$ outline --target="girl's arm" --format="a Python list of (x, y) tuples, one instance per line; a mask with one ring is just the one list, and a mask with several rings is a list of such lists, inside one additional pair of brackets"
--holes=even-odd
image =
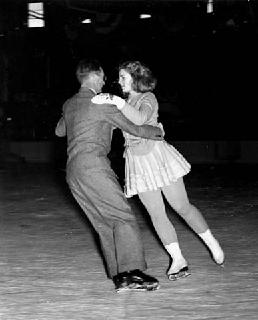
[(126, 102), (123, 107), (123, 108), (119, 110), (122, 112), (124, 116), (135, 124), (138, 125), (143, 125), (150, 117), (153, 111), (152, 110), (152, 106), (148, 103), (143, 102), (140, 107), (139, 110), (136, 109)]
[(122, 112), (124, 116), (132, 122), (137, 125), (143, 125), (150, 118), (152, 114), (154, 109), (153, 103), (150, 98), (144, 97), (142, 100), (141, 106), (140, 106), (139, 110), (136, 109), (125, 101), (125, 100), (117, 96), (108, 94), (101, 94), (94, 96), (91, 101), (94, 103), (99, 104), (107, 104), (107, 103), (115, 105)]

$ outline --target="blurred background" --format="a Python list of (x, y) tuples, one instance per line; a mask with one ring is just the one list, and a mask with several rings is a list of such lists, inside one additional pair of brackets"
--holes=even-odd
[[(59, 118), (64, 101), (80, 89), (75, 76), (75, 67), (81, 58), (94, 57), (100, 60), (104, 67), (108, 80), (104, 90), (119, 94), (119, 88), (117, 84), (117, 67), (120, 61), (140, 59), (151, 67), (159, 82), (155, 92), (160, 103), (160, 121), (164, 124), (167, 139), (173, 142), (197, 142), (185, 147), (185, 152), (191, 154), (193, 146), (205, 141), (204, 150), (212, 150), (212, 157), (231, 160), (241, 158), (241, 141), (255, 142), (258, 138), (258, 132), (256, 128), (256, 109), (258, 104), (257, 87), (257, 77), (258, 3), (254, 0), (196, 0), (186, 1), (168, 0), (105, 0), (49, 0), (41, 1), (15, 0), (0, 0), (0, 124), (2, 148), (7, 148), (6, 140), (11, 142), (11, 152), (25, 154), (21, 142), (34, 142), (34, 153), (51, 151), (39, 151), (38, 146), (43, 142), (50, 143), (55, 142), (54, 129)], [(120, 142), (120, 137), (114, 137), (114, 144), (118, 146)], [(255, 145), (250, 153), (250, 157), (254, 156)]]

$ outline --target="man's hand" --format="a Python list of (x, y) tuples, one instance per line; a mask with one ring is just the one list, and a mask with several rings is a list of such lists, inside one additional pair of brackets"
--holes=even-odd
[(156, 135), (155, 135), (158, 140), (163, 140), (164, 138), (164, 130), (160, 129), (162, 128), (157, 127), (158, 131), (159, 130)]
[(115, 95), (112, 95), (108, 93), (102, 93), (95, 96), (91, 99), (92, 102), (96, 104), (111, 104), (115, 105), (120, 111), (124, 106), (126, 102), (125, 101), (125, 100)]
[(55, 129), (55, 133), (58, 137), (62, 137), (66, 136), (66, 126), (65, 121), (63, 115), (59, 120), (57, 124)]
[(164, 138), (165, 134), (165, 133), (162, 123), (158, 123), (157, 127), (158, 125), (158, 129), (159, 127), (161, 129), (163, 138)]
[(148, 129), (150, 129), (151, 127), (152, 131), (152, 136), (149, 137), (149, 139), (154, 140), (158, 140), (160, 141), (164, 139), (164, 131), (159, 127), (155, 127), (151, 125), (144, 125), (140, 127)]

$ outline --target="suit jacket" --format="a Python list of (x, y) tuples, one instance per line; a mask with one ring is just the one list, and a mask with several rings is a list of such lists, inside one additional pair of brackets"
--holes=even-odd
[(155, 140), (162, 140), (160, 129), (148, 125), (142, 126), (135, 125), (130, 121), (115, 107), (109, 104), (98, 105), (91, 102), (92, 98), (95, 94), (87, 88), (81, 88), (79, 92), (65, 102), (63, 106), (63, 115), (56, 127), (56, 135), (61, 137), (67, 135), (67, 145), (68, 163), (77, 158), (81, 164), (82, 162), (85, 168), (100, 168), (109, 167), (109, 162), (106, 156), (110, 151), (113, 128), (118, 128), (133, 135)]

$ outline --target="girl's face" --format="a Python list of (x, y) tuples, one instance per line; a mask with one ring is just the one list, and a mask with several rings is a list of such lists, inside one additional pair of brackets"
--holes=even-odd
[(131, 93), (129, 92), (133, 91), (132, 86), (133, 80), (131, 76), (126, 70), (122, 69), (119, 72), (119, 83), (124, 94), (125, 93)]

